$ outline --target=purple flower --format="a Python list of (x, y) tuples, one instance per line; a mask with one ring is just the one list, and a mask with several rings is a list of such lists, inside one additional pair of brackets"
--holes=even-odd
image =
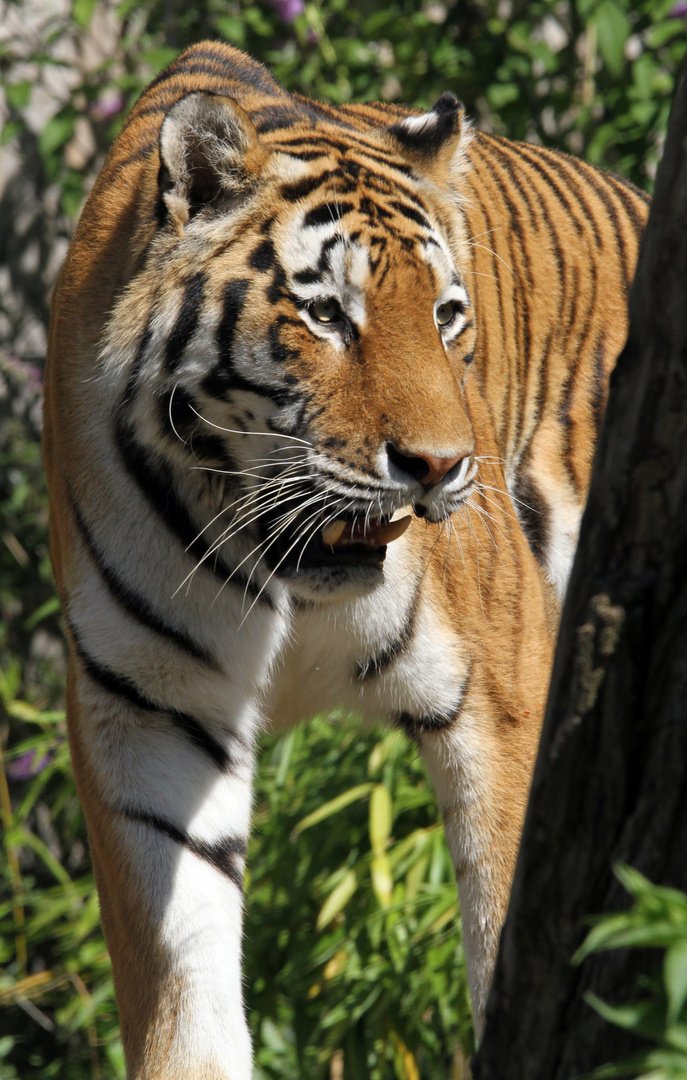
[(679, 2), (675, 3), (669, 14), (669, 18), (687, 18), (687, 0), (679, 0)]
[(7, 764), (6, 771), (9, 778), (16, 781), (30, 780), (44, 770), (53, 758), (55, 751), (51, 749), (40, 757), (38, 755), (38, 750), (30, 750)]
[(111, 88), (104, 91), (100, 98), (90, 104), (89, 109), (90, 113), (98, 120), (106, 120), (120, 112), (124, 105), (124, 95), (119, 89)]
[(270, 4), (277, 13), (284, 23), (291, 24), (295, 18), (303, 13), (305, 9), (304, 0), (269, 0)]

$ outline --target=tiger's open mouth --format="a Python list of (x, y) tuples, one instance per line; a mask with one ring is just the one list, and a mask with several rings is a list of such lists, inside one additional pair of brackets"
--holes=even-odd
[(294, 544), (290, 551), (288, 543), (282, 553), (278, 573), (290, 576), (300, 572), (320, 568), (331, 568), (339, 566), (381, 566), (386, 556), (388, 544), (402, 536), (410, 524), (412, 517), (408, 515), (392, 520), (387, 517), (370, 518), (365, 515), (349, 518), (325, 519), (320, 529), (304, 544)]

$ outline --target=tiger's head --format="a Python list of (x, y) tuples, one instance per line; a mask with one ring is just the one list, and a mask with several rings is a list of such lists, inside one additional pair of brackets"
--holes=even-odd
[(289, 124), (260, 134), (248, 114), (230, 98), (192, 92), (168, 111), (160, 132), (156, 232), (140, 272), (113, 309), (102, 356), (106, 379), (117, 382), (117, 438), (124, 454), (144, 453), (162, 462), (200, 527), (222, 544), (236, 543), (240, 558), (257, 560), (302, 595), (318, 597), (346, 586), (367, 589), (381, 580), (387, 544), (402, 534), (413, 513), (434, 522), (442, 521), (465, 501), (477, 477), (474, 437), (462, 387), (475, 347), (475, 320), (466, 286), (467, 244), (452, 182), (463, 163), (466, 138), (462, 109), (452, 94), (444, 94), (429, 113), (403, 118), (384, 128), (366, 127), (339, 111), (336, 122), (296, 111)]

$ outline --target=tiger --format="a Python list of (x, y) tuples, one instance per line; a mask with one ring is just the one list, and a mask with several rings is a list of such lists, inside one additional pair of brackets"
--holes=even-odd
[(71, 652), (66, 693), (71, 755), (86, 819), (129, 1076), (141, 1080), (249, 1080), (253, 1054), (242, 994), (242, 896), (257, 740), (267, 725), (277, 730), (337, 710), (400, 729), (414, 742), (434, 785), (457, 880), (475, 1028), (479, 1035), (511, 884), (545, 704), (560, 609), (574, 553), (610, 376), (626, 336), (628, 294), (649, 199), (631, 185), (560, 152), (475, 130), (449, 89), (426, 111), (395, 104), (327, 104), (285, 91), (261, 64), (223, 42), (202, 42), (182, 53), (142, 94), (119, 134), (83, 209), (53, 296), (44, 403), (44, 455), (50, 491), (51, 552)]

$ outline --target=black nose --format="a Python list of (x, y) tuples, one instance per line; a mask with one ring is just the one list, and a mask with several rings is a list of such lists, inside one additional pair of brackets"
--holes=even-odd
[(421, 453), (406, 451), (395, 446), (388, 442), (386, 448), (389, 461), (397, 468), (413, 479), (419, 481), (427, 488), (435, 486), (463, 461), (466, 455), (461, 455), (449, 457), (442, 457), (427, 453)]

